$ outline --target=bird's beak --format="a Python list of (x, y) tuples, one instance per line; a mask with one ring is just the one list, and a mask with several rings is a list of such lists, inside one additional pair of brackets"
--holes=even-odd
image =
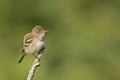
[(48, 32), (48, 30), (45, 30), (45, 32)]

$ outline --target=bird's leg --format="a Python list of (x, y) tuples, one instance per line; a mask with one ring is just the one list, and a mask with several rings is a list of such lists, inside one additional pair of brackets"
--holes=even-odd
[(38, 53), (39, 55), (39, 53), (43, 53), (43, 52), (45, 49), (45, 47), (44, 47), (40, 49)]
[(33, 57), (37, 58), (37, 56), (33, 53), (32, 52)]
[(39, 53), (43, 53), (43, 52), (45, 49), (45, 47), (44, 47), (40, 49), (38, 53), (36, 56), (33, 52), (32, 54), (34, 57), (38, 59), (37, 55), (39, 54)]

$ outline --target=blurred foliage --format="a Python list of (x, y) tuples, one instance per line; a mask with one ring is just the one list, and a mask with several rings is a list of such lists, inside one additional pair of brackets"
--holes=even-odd
[(28, 55), (21, 64), (17, 64), (17, 62), (20, 57), (20, 53), (22, 46), (23, 35), (27, 33), (31, 30), (33, 26), (38, 24), (49, 30), (49, 32), (46, 36), (46, 45), (47, 47), (42, 58), (41, 63), (41, 67), (38, 68), (35, 75), (34, 80), (120, 80), (120, 37), (120, 0), (58, 0), (20, 0), (0, 0), (0, 57), (0, 80), (26, 80), (27, 75), (30, 67), (34, 58), (32, 55)]

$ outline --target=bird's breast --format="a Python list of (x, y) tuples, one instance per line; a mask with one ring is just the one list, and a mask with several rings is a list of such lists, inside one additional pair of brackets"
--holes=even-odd
[(40, 41), (40, 40), (36, 42), (35, 43), (34, 48), (35, 46), (35, 51), (39, 51), (44, 45), (44, 41)]
[(34, 41), (32, 41), (34, 42), (27, 47), (25, 47), (25, 52), (27, 53), (31, 53), (38, 52), (44, 45), (44, 41), (36, 40)]

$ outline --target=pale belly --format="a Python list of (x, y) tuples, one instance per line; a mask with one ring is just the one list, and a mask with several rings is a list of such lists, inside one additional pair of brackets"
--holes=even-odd
[(44, 41), (36, 40), (34, 43), (29, 46), (25, 48), (24, 47), (25, 53), (31, 54), (39, 51), (44, 45)]

